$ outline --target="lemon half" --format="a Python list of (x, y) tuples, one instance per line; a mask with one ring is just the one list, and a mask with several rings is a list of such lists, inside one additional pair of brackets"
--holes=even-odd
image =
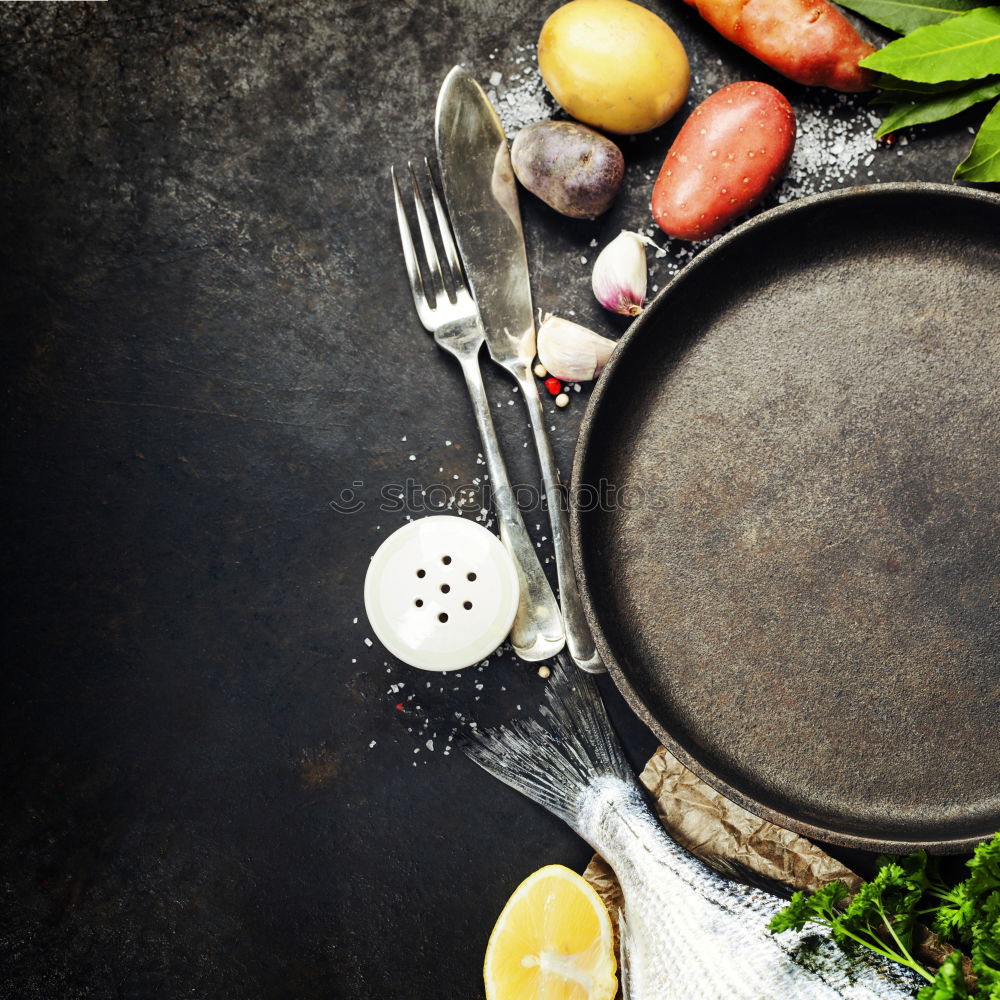
[(537, 870), (518, 886), (501, 912), (488, 943), (484, 966), (486, 1000), (612, 1000), (618, 991), (611, 921), (606, 908), (594, 889), (579, 875), (563, 866), (551, 865)]

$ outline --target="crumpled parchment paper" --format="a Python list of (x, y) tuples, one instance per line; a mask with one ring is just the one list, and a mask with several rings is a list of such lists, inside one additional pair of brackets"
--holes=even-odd
[[(841, 880), (854, 892), (861, 883), (860, 877), (805, 838), (758, 818), (716, 792), (675, 759), (661, 746), (647, 764), (639, 778), (652, 795), (658, 817), (666, 830), (679, 844), (698, 856), (716, 856), (737, 862), (754, 872), (795, 889), (814, 891), (830, 881)], [(615, 949), (618, 954), (618, 911), (622, 904), (621, 890), (610, 867), (596, 853), (582, 875), (601, 896), (608, 908), (615, 930)], [(922, 928), (915, 935), (918, 955), (929, 965), (939, 965), (951, 949)]]
[[(800, 889), (814, 891), (830, 881), (842, 880), (854, 891), (862, 881), (858, 876), (803, 837), (758, 818), (716, 792), (660, 747), (641, 772), (640, 779), (653, 797), (657, 814), (665, 829), (679, 844), (698, 856), (716, 856), (735, 861), (769, 879)], [(595, 855), (583, 875), (601, 895), (615, 921), (622, 902), (620, 889), (612, 871), (599, 856)]]

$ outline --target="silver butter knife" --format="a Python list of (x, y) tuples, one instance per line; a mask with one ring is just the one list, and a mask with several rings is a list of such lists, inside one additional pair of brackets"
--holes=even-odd
[(446, 77), (438, 97), (435, 125), (436, 142), (442, 185), (462, 261), (480, 312), (491, 357), (514, 376), (524, 397), (538, 454), (548, 503), (567, 646), (572, 659), (582, 669), (596, 674), (605, 670), (586, 622), (569, 547), (567, 515), (555, 460), (544, 425), (544, 413), (531, 367), (535, 352), (535, 329), (525, 247), (516, 186), (507, 141), (501, 122), (482, 88), (468, 72), (457, 65)]

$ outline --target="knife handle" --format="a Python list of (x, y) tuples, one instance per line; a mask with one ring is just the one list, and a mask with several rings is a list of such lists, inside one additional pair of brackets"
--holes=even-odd
[(525, 527), (520, 511), (517, 507), (493, 423), (477, 356), (460, 358), (479, 429), (492, 488), (494, 505), (499, 519), (501, 540), (511, 555), (517, 569), (520, 585), (520, 601), (509, 638), (516, 653), (523, 661), (536, 662), (555, 656), (566, 644), (565, 628), (555, 596), (539, 561), (536, 549)]
[(588, 673), (604, 673), (606, 668), (597, 650), (585, 616), (571, 554), (567, 510), (562, 501), (563, 490), (551, 445), (544, 424), (544, 414), (535, 379), (525, 365), (523, 370), (513, 371), (525, 400), (541, 468), (546, 493), (554, 547), (561, 605), (566, 631), (567, 650), (578, 667)]

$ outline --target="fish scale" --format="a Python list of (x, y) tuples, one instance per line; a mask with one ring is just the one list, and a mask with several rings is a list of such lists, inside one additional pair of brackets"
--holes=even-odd
[(654, 816), (614, 734), (592, 679), (560, 664), (553, 674), (541, 720), (520, 720), (508, 726), (474, 734), (464, 751), (486, 770), (563, 819), (600, 854), (616, 873), (624, 900), (621, 941), (623, 1000), (906, 1000), (922, 982), (913, 972), (865, 950), (849, 956), (825, 937), (806, 931), (770, 935), (767, 924), (784, 902), (762, 890), (728, 880), (674, 842)]
[[(734, 998), (796, 996), (808, 1000), (835, 1000), (840, 994), (820, 979), (803, 983), (803, 970), (789, 959), (775, 961), (777, 946), (766, 930), (767, 922), (781, 905), (773, 896), (767, 905), (761, 892), (750, 889), (734, 893), (733, 886), (707, 869), (690, 864), (692, 857), (668, 839), (648, 811), (631, 784), (606, 776), (584, 795), (596, 801), (581, 803), (580, 833), (606, 858), (616, 858), (616, 870), (627, 903), (625, 924), (631, 933), (626, 945), (633, 968), (635, 995), (682, 996), (687, 1000), (725, 995)], [(740, 963), (719, 962), (728, 953), (740, 954)], [(699, 970), (714, 965), (710, 981), (704, 981)], [(670, 984), (683, 983), (682, 992), (670, 993)], [(640, 975), (654, 985), (648, 987), (637, 979)]]

